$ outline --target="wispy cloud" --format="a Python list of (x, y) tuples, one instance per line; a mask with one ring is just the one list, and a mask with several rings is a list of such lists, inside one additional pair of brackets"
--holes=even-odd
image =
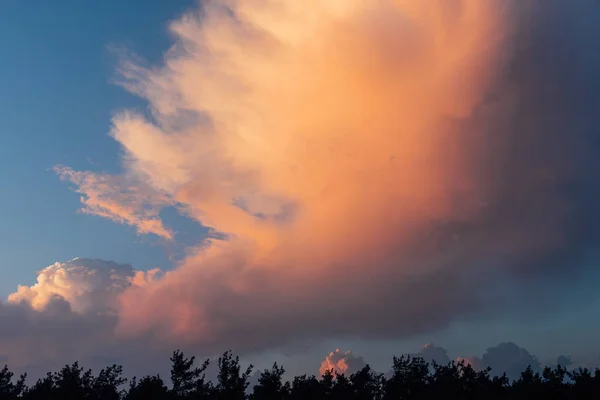
[(81, 201), (83, 205), (81, 212), (106, 218), (113, 221), (134, 226), (139, 234), (153, 234), (169, 240), (173, 239), (173, 232), (165, 228), (159, 214), (160, 210), (165, 207), (174, 204), (171, 198), (167, 194), (138, 185), (132, 185), (124, 176), (115, 176), (90, 172), (76, 171), (68, 167), (59, 165), (54, 167), (54, 171), (59, 175), (61, 179), (70, 181), (76, 186), (74, 190), (81, 195)]

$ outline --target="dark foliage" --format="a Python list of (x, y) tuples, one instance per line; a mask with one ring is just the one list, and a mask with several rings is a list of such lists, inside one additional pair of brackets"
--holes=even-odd
[(134, 377), (130, 383), (130, 387), (128, 392), (123, 398), (127, 400), (156, 400), (176, 398), (176, 395), (169, 391), (169, 390), (159, 375), (155, 376), (146, 376), (140, 379), (139, 381)]
[(478, 372), (462, 361), (441, 365), (434, 363), (430, 365), (421, 358), (411, 357), (393, 358), (392, 372), (389, 378), (375, 372), (368, 366), (348, 377), (329, 371), (320, 377), (303, 375), (295, 377), (291, 382), (284, 381), (284, 368), (275, 363), (271, 369), (263, 370), (254, 388), (248, 388), (252, 365), (243, 371), (237, 358), (228, 350), (218, 360), (218, 374), (214, 383), (207, 380), (205, 373), (209, 364), (209, 359), (198, 366), (194, 357), (187, 358), (180, 350), (173, 352), (170, 385), (166, 384), (159, 375), (131, 379), (128, 390), (124, 388), (127, 379), (122, 377), (122, 367), (114, 365), (101, 370), (97, 375), (80, 367), (77, 362), (63, 367), (59, 372), (49, 373), (30, 387), (25, 386), (25, 374), (17, 379), (7, 366), (0, 370), (0, 400), (143, 400), (178, 400), (182, 399), (233, 400), (340, 400), (459, 399), (473, 400), (478, 399), (600, 399), (600, 370), (579, 369), (571, 371), (560, 365), (554, 368), (546, 367), (540, 373), (529, 367), (511, 384), (506, 376), (492, 376), (490, 368)]

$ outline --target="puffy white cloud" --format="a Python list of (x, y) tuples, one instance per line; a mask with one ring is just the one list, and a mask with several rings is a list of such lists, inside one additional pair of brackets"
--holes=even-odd
[(129, 374), (149, 373), (162, 372), (164, 366), (168, 367), (168, 355), (177, 346), (172, 343), (165, 343), (148, 336), (129, 339), (116, 336), (119, 305), (119, 297), (128, 288), (145, 286), (162, 273), (158, 270), (142, 271), (133, 269), (130, 265), (95, 259), (76, 258), (67, 262), (57, 262), (38, 272), (37, 282), (30, 286), (19, 286), (16, 292), (9, 295), (7, 301), (0, 301), (0, 358), (18, 371), (29, 373), (30, 378), (35, 379), (48, 371), (77, 360), (87, 367), (100, 368), (113, 363), (124, 363)]
[(45, 268), (38, 272), (37, 282), (31, 286), (19, 285), (17, 291), (8, 296), (8, 302), (13, 303), (25, 302), (36, 310), (45, 310), (58, 297), (66, 301), (74, 312), (81, 313), (91, 313), (111, 311), (116, 311), (118, 304), (118, 296), (134, 282), (139, 283), (144, 282), (146, 273), (152, 276), (156, 272), (135, 271), (131, 266), (108, 261), (76, 258), (67, 262), (58, 262)]

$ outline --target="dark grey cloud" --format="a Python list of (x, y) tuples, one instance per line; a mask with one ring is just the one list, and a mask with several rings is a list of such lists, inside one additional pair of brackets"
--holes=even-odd
[(536, 357), (531, 354), (524, 348), (520, 347), (512, 342), (503, 342), (496, 346), (488, 348), (482, 357), (467, 357), (463, 360), (477, 370), (481, 370), (487, 368), (491, 368), (491, 374), (495, 376), (500, 376), (504, 373), (511, 380), (517, 379), (523, 371), (529, 367), (535, 372), (540, 372), (542, 366)]
[(556, 361), (556, 365), (560, 365), (564, 367), (568, 367), (572, 365), (573, 363), (571, 356), (567, 356), (561, 355), (559, 356), (558, 356)]
[(121, 338), (115, 335), (116, 317), (111, 315), (85, 314), (73, 312), (64, 300), (56, 298), (43, 310), (35, 310), (26, 304), (13, 304), (0, 302), (0, 347), (1, 361), (17, 373), (27, 372), (29, 381), (33, 382), (52, 370), (56, 370), (64, 365), (78, 360), (83, 367), (97, 371), (106, 366), (114, 364), (123, 364), (126, 376), (160, 373), (168, 377), (169, 367), (169, 357), (176, 346), (172, 343), (164, 343), (148, 335), (132, 339)]
[(525, 349), (518, 346), (514, 343), (510, 342), (506, 342), (498, 345), (498, 346), (489, 348), (483, 355), (481, 359), (482, 365), (491, 367), (493, 372), (498, 375), (505, 373), (511, 379), (515, 379), (529, 366), (535, 371), (539, 371), (540, 367), (539, 361)]
[[(594, 39), (600, 35), (600, 7), (597, 2), (579, 1), (572, 3), (551, 0), (524, 2), (530, 7), (527, 13), (516, 15), (517, 29), (512, 41), (511, 59), (495, 84), (488, 98), (469, 119), (453, 122), (456, 135), (454, 145), (472, 148), (471, 143), (479, 143), (481, 151), (473, 155), (479, 178), (479, 212), (475, 218), (463, 223), (437, 222), (417, 246), (417, 260), (428, 260), (426, 253), (437, 254), (440, 267), (435, 274), (412, 278), (405, 284), (391, 280), (398, 292), (431, 293), (430, 298), (420, 297), (404, 299), (410, 306), (394, 312), (397, 301), (391, 293), (388, 311), (398, 316), (398, 321), (410, 320), (414, 329), (422, 331), (443, 325), (457, 314), (468, 314), (476, 318), (492, 318), (495, 312), (538, 314), (590, 298), (598, 279), (598, 271), (591, 266), (598, 260), (597, 244), (600, 237), (600, 146), (600, 42)], [(420, 313), (426, 311), (429, 318), (419, 318)]]
[(439, 346), (434, 345), (433, 343), (429, 343), (424, 346), (418, 352), (414, 353), (410, 353), (404, 354), (411, 357), (417, 357), (421, 358), (427, 362), (431, 364), (436, 363), (441, 365), (445, 365), (449, 363), (450, 359), (448, 355), (448, 351), (444, 348)]

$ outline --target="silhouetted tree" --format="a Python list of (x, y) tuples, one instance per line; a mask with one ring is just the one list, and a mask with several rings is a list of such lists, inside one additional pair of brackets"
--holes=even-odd
[(25, 390), (24, 398), (28, 400), (52, 400), (56, 398), (55, 393), (54, 373), (48, 372), (46, 376), (40, 379), (31, 387)]
[(57, 373), (48, 373), (46, 377), (39, 380), (31, 389), (26, 392), (25, 397), (29, 400), (35, 400), (40, 399), (49, 400), (53, 399), (72, 400), (91, 399), (93, 392), (93, 377), (90, 369), (84, 372), (83, 368), (80, 368), (78, 362), (75, 362), (71, 365), (66, 365)]
[(377, 374), (372, 371), (368, 364), (359, 371), (351, 375), (350, 378), (354, 393), (354, 398), (357, 400), (379, 400), (383, 397), (385, 380), (382, 374)]
[(521, 399), (530, 399), (540, 395), (542, 391), (542, 379), (539, 372), (534, 372), (531, 366), (528, 366), (525, 371), (522, 372), (518, 380), (515, 381), (512, 386), (510, 391), (514, 398)]
[(16, 383), (13, 382), (14, 373), (11, 372), (6, 365), (0, 371), (0, 399), (12, 400), (18, 398), (22, 395), (25, 388), (25, 384), (26, 374), (22, 375)]
[(157, 376), (145, 376), (138, 381), (135, 377), (131, 380), (129, 390), (123, 399), (128, 400), (162, 400), (169, 399), (169, 391), (167, 387), (160, 376), (156, 375)]
[(254, 386), (251, 398), (253, 400), (282, 400), (287, 399), (290, 395), (290, 386), (289, 382), (283, 383), (283, 376), (285, 372), (284, 367), (279, 367), (277, 363), (274, 363), (271, 370), (264, 370), (261, 374), (258, 380), (258, 384)]
[(354, 399), (354, 391), (351, 383), (349, 378), (342, 374), (335, 373), (335, 380), (333, 386), (330, 390), (328, 394), (328, 398), (334, 400), (349, 400)]
[(188, 358), (178, 349), (170, 359), (172, 363), (171, 373), (172, 389), (168, 388), (159, 375), (132, 379), (127, 390), (122, 390), (121, 386), (127, 381), (122, 375), (122, 367), (115, 365), (102, 369), (95, 377), (90, 370), (84, 371), (77, 362), (65, 366), (57, 373), (49, 373), (30, 387), (25, 386), (25, 374), (15, 381), (14, 375), (6, 366), (0, 370), (0, 400), (192, 400), (302, 400), (306, 399), (317, 400), (450, 399), (472, 400), (529, 399), (572, 400), (600, 399), (600, 370), (577, 369), (570, 372), (563, 366), (547, 367), (540, 373), (529, 367), (510, 385), (506, 374), (491, 377), (491, 368), (478, 371), (463, 361), (431, 365), (417, 357), (393, 357), (392, 376), (387, 380), (380, 374), (375, 373), (367, 366), (349, 377), (328, 370), (318, 379), (314, 376), (303, 375), (294, 377), (291, 383), (283, 380), (285, 369), (275, 363), (271, 369), (263, 371), (251, 391), (247, 392), (252, 365), (242, 372), (238, 357), (233, 357), (231, 351), (225, 352), (218, 360), (218, 374), (216, 384), (207, 381), (205, 375), (209, 360), (196, 367), (194, 357)]
[(561, 399), (566, 398), (569, 390), (569, 385), (564, 381), (567, 376), (567, 369), (559, 365), (555, 368), (545, 367), (542, 372), (542, 380), (543, 390), (541, 394), (545, 399)]
[(490, 387), (492, 395), (498, 398), (504, 398), (506, 395), (508, 390), (509, 380), (505, 372), (500, 376), (493, 376)]
[(212, 385), (205, 380), (205, 372), (209, 364), (208, 358), (200, 367), (194, 367), (195, 357), (186, 358), (182, 352), (177, 350), (170, 359), (172, 363), (171, 373), (172, 389), (172, 394), (175, 399), (195, 399), (208, 398), (213, 391)]
[(462, 397), (466, 399), (478, 399), (483, 398), (492, 400), (504, 398), (507, 394), (508, 379), (505, 373), (498, 377), (490, 377), (491, 368), (487, 368), (481, 371), (475, 371), (471, 365), (461, 360), (457, 365), (462, 383)]
[(122, 375), (122, 366), (113, 365), (109, 367), (102, 369), (96, 378), (93, 379), (92, 390), (92, 396), (89, 398), (96, 400), (120, 400), (124, 395), (123, 391), (118, 388), (128, 381)]
[(426, 391), (429, 379), (429, 365), (424, 359), (419, 357), (402, 356), (399, 358), (394, 356), (392, 369), (393, 375), (385, 384), (385, 392), (384, 399), (388, 400), (397, 399), (414, 399), (422, 397)]
[(429, 379), (427, 390), (428, 395), (432, 398), (458, 399), (462, 397), (465, 393), (463, 386), (464, 381), (461, 376), (461, 371), (456, 362), (451, 362), (445, 365), (438, 364), (434, 361), (432, 365), (433, 369), (433, 374)]
[(291, 387), (291, 393), (290, 398), (295, 400), (310, 399), (320, 400), (326, 398), (326, 394), (324, 388), (314, 375), (312, 376), (302, 375), (294, 378)]
[(246, 398), (246, 390), (249, 384), (248, 380), (252, 371), (253, 366), (251, 365), (247, 368), (245, 372), (241, 373), (241, 367), (239, 363), (239, 357), (233, 357), (231, 351), (226, 351), (218, 360), (218, 379), (216, 389), (216, 398), (220, 399), (235, 400), (242, 400)]
[(332, 369), (324, 372), (321, 377), (320, 381), (319, 381), (322, 388), (323, 395), (328, 398), (329, 398), (333, 388), (334, 384), (334, 380), (335, 376)]
[(596, 399), (600, 398), (600, 370), (596, 369), (594, 375), (586, 368), (580, 368), (567, 374), (572, 381), (572, 398), (579, 399)]
[(55, 375), (54, 380), (56, 396), (57, 396), (65, 400), (79, 400), (91, 397), (92, 390), (93, 378), (91, 370), (84, 371), (79, 365), (77, 361), (70, 365), (65, 365), (60, 372)]

